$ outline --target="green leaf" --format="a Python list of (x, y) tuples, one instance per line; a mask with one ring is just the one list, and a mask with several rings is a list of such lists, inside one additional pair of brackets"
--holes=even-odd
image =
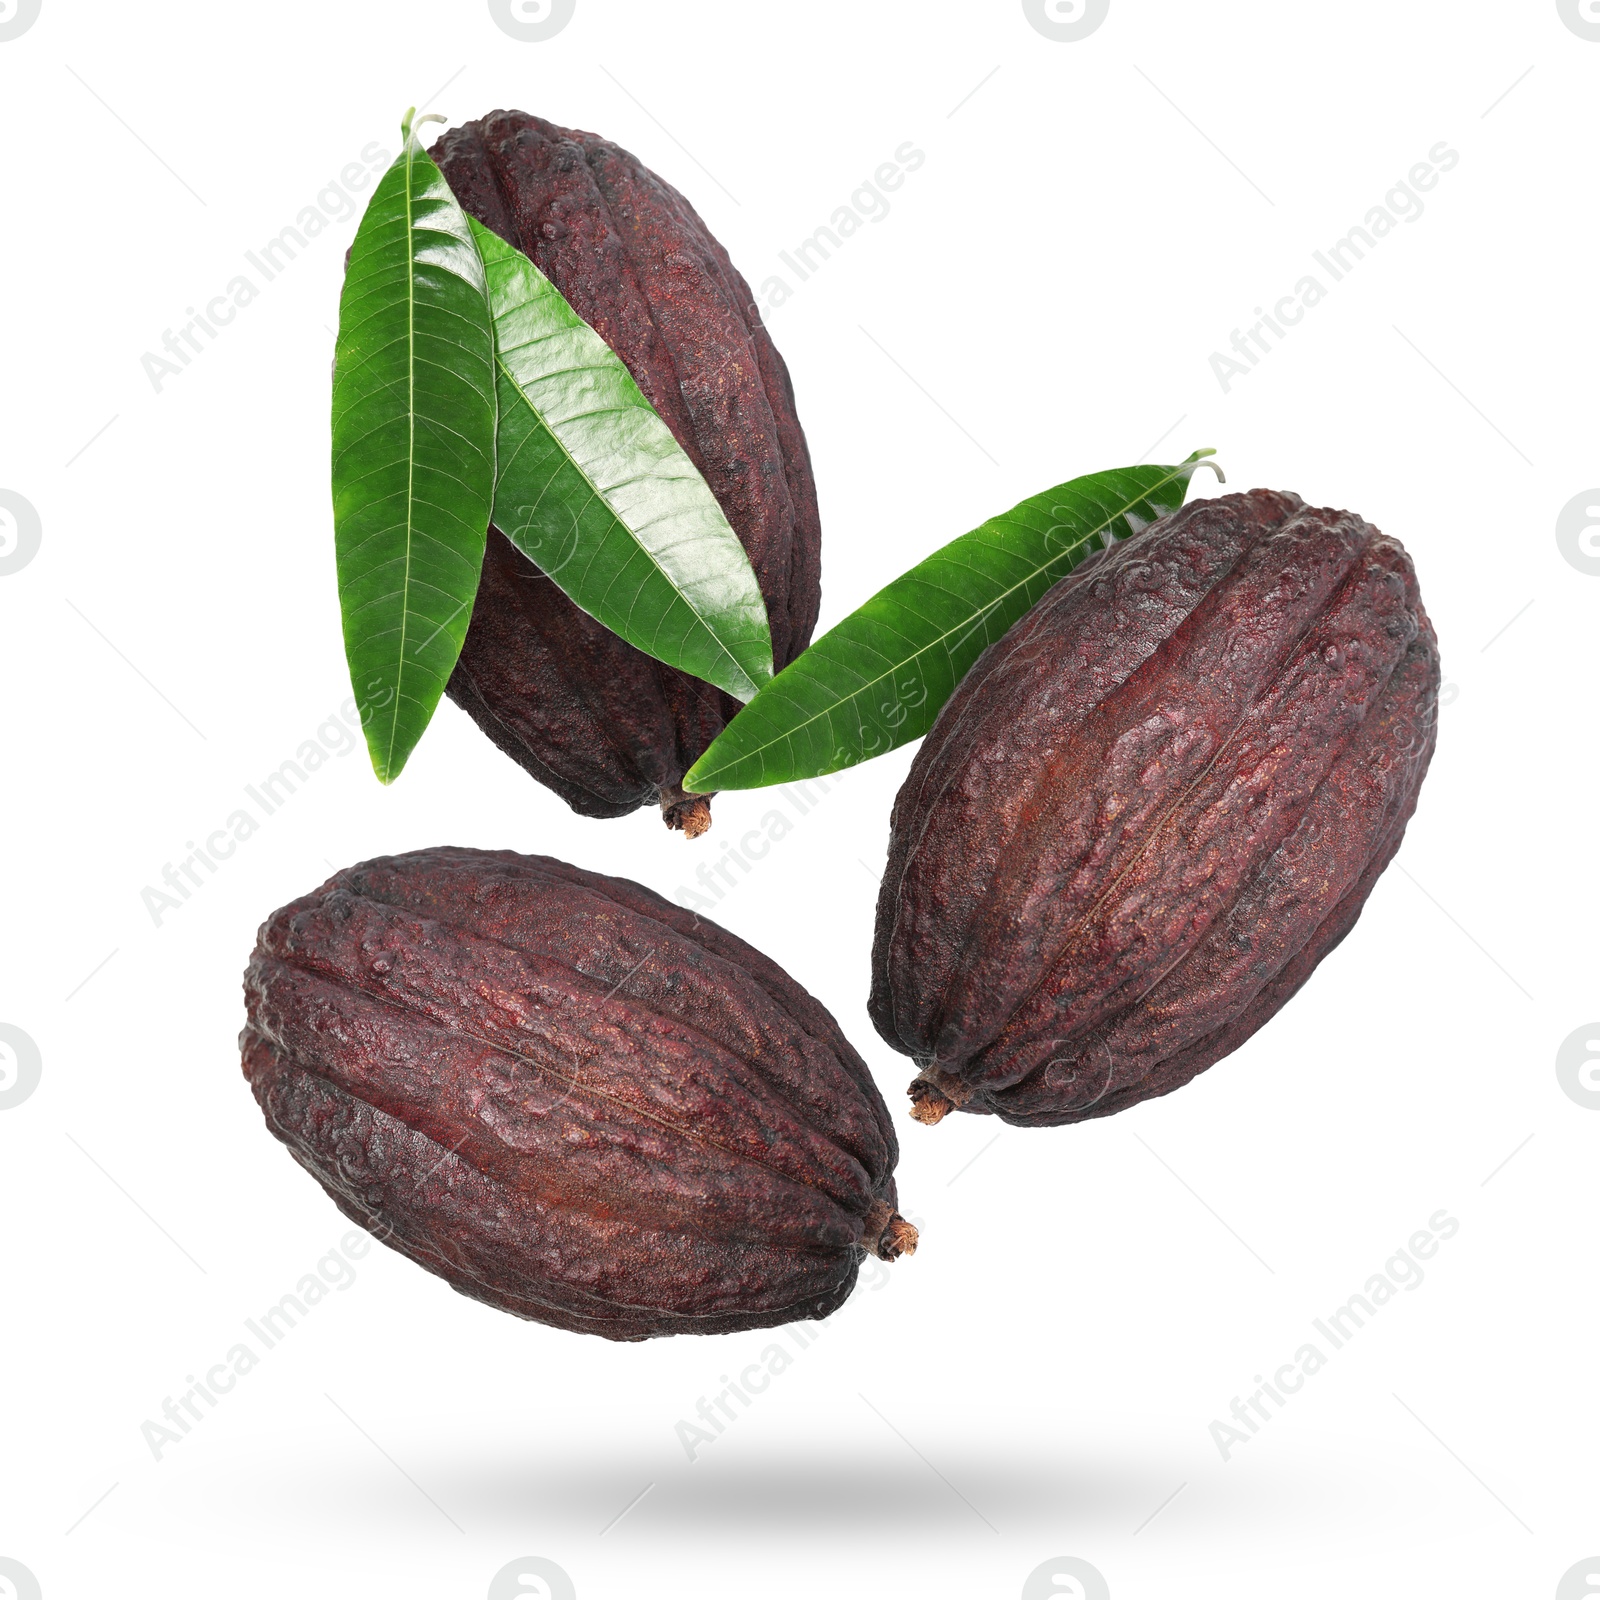
[(1195, 465), (1215, 452), (1204, 449), (1177, 466), (1139, 466), (1080, 477), (1034, 497), (951, 542), (883, 589), (786, 667), (727, 726), (682, 781), (686, 790), (703, 793), (801, 780), (846, 768), (922, 736), (982, 650), (1003, 635), (1049, 588), (1093, 552), (1182, 506)]
[(471, 226), (485, 265), (495, 331), (500, 421), (494, 523), (580, 607), (644, 652), (747, 701), (773, 676), (770, 628), (763, 596), (745, 551), (706, 482), (611, 348), (575, 311), (529, 258), (472, 219)]
[(492, 328), (482, 263), (463, 214), (442, 175), (414, 138), (407, 113), (403, 152), (380, 180), (354, 239), (341, 299), (333, 394), (333, 494), (339, 591), (347, 657), (374, 770), (385, 784), (397, 777), (431, 717), (460, 654), (481, 572), (494, 488), (496, 407)]

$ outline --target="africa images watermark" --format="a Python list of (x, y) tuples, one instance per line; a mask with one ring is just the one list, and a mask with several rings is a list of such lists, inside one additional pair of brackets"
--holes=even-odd
[(1455, 169), (1461, 156), (1443, 140), (1431, 147), (1427, 160), (1414, 163), (1405, 179), (1397, 181), (1380, 203), (1370, 208), (1364, 220), (1323, 250), (1312, 251), (1312, 257), (1330, 281), (1310, 272), (1301, 277), (1291, 292), (1278, 298), (1270, 313), (1260, 304), (1253, 309), (1257, 321), (1246, 330), (1233, 329), (1230, 345), (1233, 354), (1214, 351), (1208, 362), (1225, 395), (1230, 393), (1235, 380), (1249, 375), (1331, 291), (1331, 286), (1348, 277), (1402, 222), (1414, 223), (1426, 212), (1422, 195), (1437, 187), (1441, 175)]
[(244, 1376), (249, 1375), (330, 1293), (347, 1291), (356, 1281), (355, 1262), (369, 1253), (373, 1242), (367, 1233), (352, 1229), (318, 1261), (315, 1271), (302, 1275), (295, 1288), (257, 1316), (243, 1319), (249, 1339), (236, 1342), (202, 1375), (186, 1374), (186, 1388), (175, 1397), (166, 1395), (160, 1409), (161, 1420), (146, 1419), (141, 1425), (141, 1435), (155, 1460), (161, 1462), (167, 1449), (183, 1442)]
[[(718, 1381), (725, 1387), (708, 1399), (704, 1394), (698, 1398), (695, 1410), (699, 1423), (682, 1418), (675, 1423), (674, 1431), (689, 1460), (694, 1461), (702, 1448), (715, 1442), (741, 1414), (733, 1408), (735, 1400), (744, 1411), (751, 1407), (754, 1397), (766, 1391), (774, 1377), (780, 1376), (793, 1365), (795, 1357), (775, 1340), (762, 1349), (757, 1360), (744, 1366), (736, 1379), (725, 1372)], [(827, 1324), (811, 1323), (791, 1325), (784, 1330), (798, 1352), (810, 1348)]]
[(763, 279), (753, 311), (765, 317), (781, 307), (795, 295), (798, 285), (813, 277), (866, 223), (882, 223), (893, 209), (888, 195), (904, 187), (907, 176), (925, 165), (927, 155), (909, 139), (896, 148), (893, 159), (881, 163), (832, 214), (828, 223), (819, 226), (791, 250), (781, 250), (778, 256), (795, 281), (783, 272), (775, 271)]
[(346, 163), (336, 179), (330, 179), (315, 198), (300, 210), (294, 223), (243, 256), (255, 274), (240, 273), (228, 281), (221, 292), (208, 299), (202, 311), (192, 304), (185, 309), (186, 320), (176, 331), (167, 327), (161, 341), (162, 354), (147, 350), (140, 358), (141, 367), (157, 395), (169, 379), (181, 375), (236, 316), (257, 299), (267, 285), (283, 273), (314, 240), (332, 225), (354, 217), (358, 208), (354, 194), (364, 189), (372, 176), (383, 172), (391, 164), (391, 154), (372, 141), (362, 149), (359, 160)]
[[(713, 846), (723, 852), (719, 858), (701, 861), (696, 870), (696, 887), (680, 883), (673, 897), (680, 906), (693, 911), (710, 911), (739, 885), (771, 851), (772, 847), (793, 832), (797, 822), (775, 807), (762, 816), (758, 827), (746, 831), (735, 844), (717, 840)], [(807, 815), (842, 781), (842, 773), (780, 786), (777, 791), (799, 819)]]
[[(347, 757), (359, 747), (362, 723), (355, 696), (350, 696), (318, 726), (315, 737), (302, 741), (295, 754), (256, 782), (242, 787), (252, 806), (237, 808), (201, 841), (190, 839), (185, 844), (186, 855), (176, 863), (165, 862), (161, 875), (162, 888), (148, 884), (141, 889), (140, 898), (154, 925), (159, 929), (168, 914), (182, 908), (259, 829), (331, 759)], [(366, 708), (369, 716), (393, 693), (389, 689)]]
[(1362, 1290), (1323, 1318), (1313, 1318), (1312, 1325), (1323, 1341), (1309, 1340), (1296, 1350), (1292, 1359), (1278, 1367), (1270, 1380), (1258, 1372), (1252, 1380), (1258, 1387), (1245, 1398), (1234, 1397), (1228, 1410), (1233, 1422), (1212, 1420), (1208, 1432), (1227, 1463), (1238, 1446), (1250, 1443), (1261, 1428), (1331, 1360), (1332, 1353), (1344, 1348), (1401, 1290), (1412, 1291), (1421, 1286), (1425, 1276), (1421, 1262), (1436, 1256), (1440, 1244), (1459, 1233), (1460, 1223), (1441, 1208), (1429, 1218), (1427, 1227), (1416, 1231), (1365, 1284)]
[[(736, 1378), (725, 1371), (718, 1379), (723, 1387), (711, 1396), (700, 1395), (693, 1412), (698, 1421), (678, 1419), (673, 1430), (689, 1461), (693, 1462), (704, 1448), (717, 1441), (770, 1386), (773, 1380), (789, 1370), (798, 1358), (775, 1339), (764, 1346), (755, 1359), (741, 1368)], [(869, 1256), (862, 1264), (856, 1287), (844, 1304), (824, 1320), (790, 1324), (782, 1329), (798, 1352), (809, 1350), (846, 1310), (860, 1302), (866, 1293), (877, 1293), (894, 1280), (894, 1275), (884, 1261)], [(921, 1228), (922, 1218), (911, 1216), (912, 1226)]]

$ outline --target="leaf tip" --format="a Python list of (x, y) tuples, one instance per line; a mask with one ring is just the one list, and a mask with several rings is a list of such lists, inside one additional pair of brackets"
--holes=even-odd
[(1191, 481), (1195, 471), (1202, 465), (1214, 473), (1219, 483), (1225, 484), (1227, 480), (1224, 471), (1219, 463), (1209, 458), (1215, 457), (1217, 453), (1214, 448), (1202, 448), (1194, 452), (1183, 464), (1183, 475), (1186, 482)]
[(368, 749), (369, 758), (374, 774), (382, 786), (388, 787), (394, 783), (404, 768), (408, 753), (402, 754), (397, 761), (393, 750), (381, 750), (369, 742)]
[(408, 150), (414, 141), (418, 151), (421, 152), (420, 130), (429, 123), (445, 124), (449, 119), (438, 113), (429, 113), (420, 117), (416, 116), (416, 106), (407, 109), (402, 121), (402, 151)]

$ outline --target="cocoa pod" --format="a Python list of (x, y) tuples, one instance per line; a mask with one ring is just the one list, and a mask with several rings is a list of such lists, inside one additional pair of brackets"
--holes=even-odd
[[(820, 525), (810, 459), (786, 367), (760, 319), (751, 290), (688, 201), (630, 154), (593, 134), (566, 129), (522, 112), (498, 111), (445, 133), (430, 152), (465, 210), (530, 258), (615, 351), (709, 485), (750, 558), (768, 608), (776, 670), (790, 663), (809, 643), (820, 605)], [(680, 779), (738, 709), (738, 702), (712, 686), (651, 659), (590, 618), (493, 527), (474, 614), (448, 693), (502, 750), (584, 816), (615, 817), (659, 800), (668, 823), (696, 835), (710, 825), (707, 799), (683, 795)]]
[(887, 1260), (915, 1248), (916, 1232), (896, 1211), (894, 1128), (866, 1067), (826, 1010), (774, 963), (726, 931), (631, 882), (516, 853), (443, 848), (374, 860), (342, 871), (265, 922), (245, 978), (244, 1071), (269, 1127), (347, 1216), (466, 1295), (528, 1319), (619, 1340), (756, 1328), (827, 1316), (849, 1296), (865, 1252)]
[(897, 798), (877, 919), (870, 1012), (881, 1035), (923, 1068), (911, 1089), (914, 1116), (931, 1123), (956, 1108), (1029, 1127), (1102, 1117), (1179, 1087), (1244, 1042), (1285, 1003), (1348, 931), (1401, 840), (1434, 748), (1439, 678), (1438, 647), (1404, 549), (1352, 514), (1307, 508), (1297, 496), (1263, 491), (1193, 503), (1087, 560), (979, 658), (931, 729)]

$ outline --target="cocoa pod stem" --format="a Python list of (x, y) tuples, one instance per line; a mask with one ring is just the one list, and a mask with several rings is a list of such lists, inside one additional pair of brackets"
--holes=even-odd
[(709, 831), (711, 824), (711, 795), (686, 792), (680, 785), (666, 785), (660, 791), (660, 802), (664, 821), (669, 828), (683, 831), (687, 839), (692, 840)]
[(879, 1259), (890, 1263), (903, 1254), (915, 1255), (919, 1236), (918, 1230), (886, 1201), (878, 1200), (864, 1219), (862, 1246)]
[(961, 1107), (971, 1096), (973, 1089), (960, 1079), (929, 1064), (908, 1087), (908, 1094), (912, 1101), (911, 1114), (914, 1120), (929, 1126), (935, 1125), (951, 1112)]

